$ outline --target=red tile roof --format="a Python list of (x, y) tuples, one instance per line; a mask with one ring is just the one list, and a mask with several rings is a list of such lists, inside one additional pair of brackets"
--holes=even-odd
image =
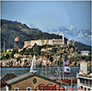
[[(64, 79), (66, 80), (62, 80), (62, 83), (67, 85), (71, 85), (71, 79)], [(73, 78), (72, 81), (73, 84), (77, 84), (77, 78)]]

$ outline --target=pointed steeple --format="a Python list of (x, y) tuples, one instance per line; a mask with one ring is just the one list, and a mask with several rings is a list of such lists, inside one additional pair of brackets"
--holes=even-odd
[(36, 65), (36, 61), (35, 54), (32, 61), (32, 63), (30, 68), (30, 72), (34, 72), (33, 73), (37, 72)]

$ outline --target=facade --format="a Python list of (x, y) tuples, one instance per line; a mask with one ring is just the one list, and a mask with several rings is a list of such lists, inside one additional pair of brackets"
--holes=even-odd
[(24, 91), (28, 90), (26, 91), (36, 90), (34, 89), (39, 90), (37, 89), (39, 85), (45, 84), (46, 85), (51, 84), (56, 85), (60, 85), (60, 83), (52, 80), (43, 76), (39, 75), (35, 73), (33, 73), (29, 72), (25, 74), (17, 77), (13, 79), (6, 81), (7, 85), (6, 89), (8, 86), (8, 91), (13, 91), (11, 90), (15, 91), (19, 90), (18, 91), (22, 90), (20, 91), (26, 90)]
[(80, 70), (78, 74), (77, 75), (77, 87), (80, 88), (84, 89), (86, 91), (92, 91), (92, 73), (88, 74), (87, 71), (87, 63), (84, 61), (82, 61), (80, 65)]
[(85, 56), (89, 55), (90, 52), (88, 51), (81, 51), (81, 54), (82, 56), (87, 55)]
[[(47, 41), (48, 40), (33, 40), (29, 41), (24, 41), (24, 47), (23, 48), (29, 47), (32, 48), (36, 42), (37, 45), (43, 46), (41, 45), (46, 45)], [(62, 39), (51, 39), (49, 40), (48, 41), (48, 45), (62, 45)]]

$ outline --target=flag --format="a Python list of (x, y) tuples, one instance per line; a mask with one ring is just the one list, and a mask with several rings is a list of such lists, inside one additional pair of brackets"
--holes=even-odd
[(64, 62), (64, 65), (69, 65), (70, 64), (70, 60), (64, 59), (63, 58)]
[(66, 74), (70, 74), (70, 67), (64, 66), (64, 73)]

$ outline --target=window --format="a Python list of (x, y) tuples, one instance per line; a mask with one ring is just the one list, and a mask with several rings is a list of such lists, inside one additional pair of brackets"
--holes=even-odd
[(31, 91), (31, 87), (27, 87), (27, 91)]
[(88, 91), (90, 91), (90, 88), (88, 88)]
[(19, 91), (19, 88), (17, 86), (15, 89), (14, 87), (14, 91)]
[(86, 87), (83, 89), (86, 91)]
[(83, 89), (83, 86), (79, 87)]

